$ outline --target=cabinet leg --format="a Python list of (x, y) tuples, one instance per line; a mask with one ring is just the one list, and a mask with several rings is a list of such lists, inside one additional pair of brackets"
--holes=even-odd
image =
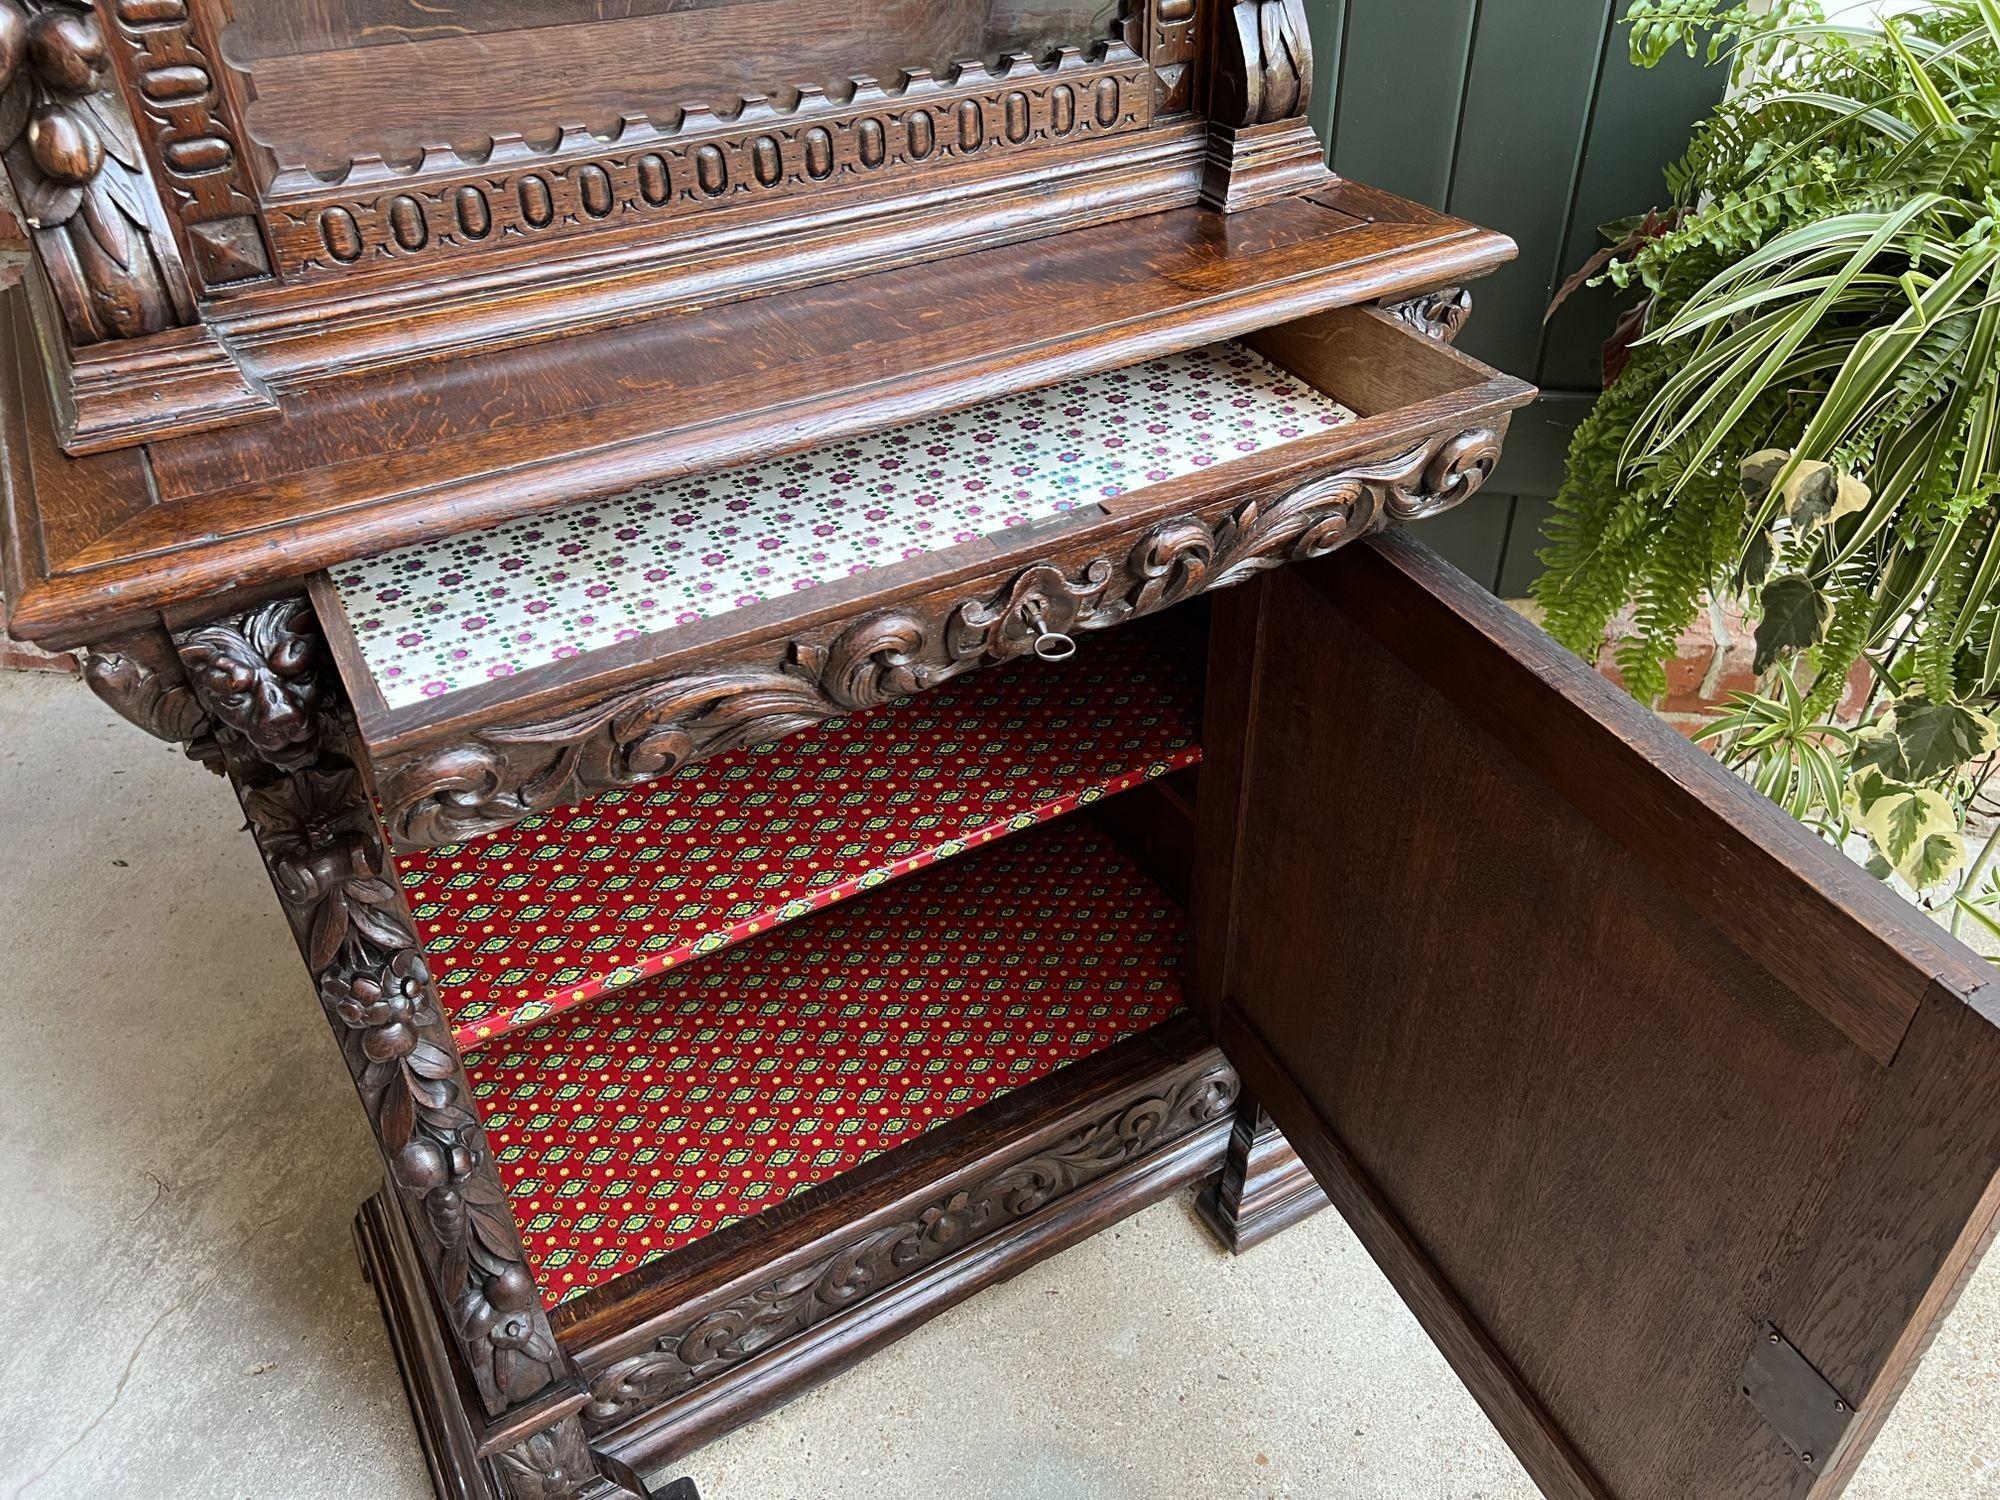
[(1328, 1204), (1323, 1192), (1269, 1116), (1247, 1094), (1240, 1100), (1223, 1171), (1197, 1198), (1197, 1213), (1216, 1237), (1231, 1253), (1239, 1255)]

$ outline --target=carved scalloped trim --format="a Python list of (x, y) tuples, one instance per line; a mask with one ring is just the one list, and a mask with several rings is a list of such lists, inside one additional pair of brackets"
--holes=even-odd
[(508, 136), (477, 162), (440, 147), (406, 169), (368, 158), (335, 183), (291, 172), (275, 188), (267, 222), (280, 271), (291, 276), (336, 275), (393, 262), (479, 253), (545, 236), (568, 237), (630, 222), (662, 222), (770, 197), (820, 192), (1055, 144), (1144, 129), (1153, 119), (1153, 71), (1121, 42), (1106, 42), (1092, 56), (1067, 48), (1050, 64), (998, 69), (968, 65), (946, 80), (914, 72), (892, 93), (864, 79), (846, 101), (809, 89), (791, 111), (753, 100), (731, 120), (692, 110), (667, 130), (635, 117), (612, 141), (571, 129), (548, 151)]
[(1106, 42), (1095, 57), (1065, 49), (1050, 66), (990, 69), (970, 65), (946, 80), (910, 73), (893, 93), (864, 80), (846, 101), (810, 89), (790, 111), (754, 99), (729, 121), (700, 109), (667, 130), (634, 119), (610, 142), (574, 129), (547, 151), (510, 135), (477, 163), (440, 149), (405, 171), (370, 157), (334, 184), (291, 173), (274, 195), (267, 226), (281, 273), (324, 277), (396, 262), (481, 253), (543, 237), (564, 238), (632, 222), (664, 222), (777, 196), (823, 192), (982, 158), (1147, 128), (1152, 120), (1152, 71), (1121, 42)]

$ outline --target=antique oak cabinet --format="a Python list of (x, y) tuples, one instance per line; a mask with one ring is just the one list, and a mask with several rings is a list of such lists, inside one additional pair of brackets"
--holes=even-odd
[(356, 1229), (440, 1495), (540, 1500), (643, 1495), (640, 1476), (849, 1364), (946, 1306), (1184, 1186), (1236, 1250), (1332, 1200), (1542, 1486), (1556, 1496), (1832, 1496), (1850, 1475), (1994, 1224), (2000, 1145), (2000, 1015), (1983, 965), (1416, 544), (1385, 533), (1472, 497), (1531, 390), (1455, 351), (1468, 283), (1512, 253), (1504, 238), (1331, 175), (1304, 121), (1312, 68), (1297, 0), (0, 0), (4, 588), (13, 635), (85, 654), (89, 683), (119, 713), (232, 781), (386, 1165)]

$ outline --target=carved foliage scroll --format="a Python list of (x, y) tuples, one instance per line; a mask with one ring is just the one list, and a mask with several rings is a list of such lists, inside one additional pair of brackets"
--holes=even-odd
[(352, 757), (351, 727), (337, 709), (323, 648), (303, 601), (281, 600), (179, 637), (187, 678), (215, 727), (238, 795), (374, 1130), (426, 1267), (488, 1413), (498, 1414), (535, 1397), (566, 1373), (529, 1270), (455, 1044), (390, 865), (366, 784)]
[(1220, 18), (1210, 117), (1220, 124), (1241, 127), (1273, 123), (1303, 115), (1310, 102), (1313, 78), (1310, 39), (1302, 0), (1237, 0)]
[(145, 167), (133, 126), (111, 77), (108, 45), (99, 17), (87, 0), (0, 0), (0, 143), (10, 178), (75, 344), (87, 344), (148, 334), (194, 321), (194, 305), (180, 254)]
[(836, 1252), (777, 1277), (679, 1329), (656, 1335), (647, 1352), (615, 1362), (590, 1382), (592, 1400), (583, 1415), (592, 1431), (605, 1431), (801, 1333), (1077, 1189), (1231, 1112), (1239, 1089), (1234, 1070), (1220, 1063), (1179, 1080), (1161, 1094), (1131, 1104), (1049, 1148), (1030, 1155), (927, 1206), (912, 1218), (876, 1229)]
[(1408, 326), (1441, 343), (1453, 344), (1469, 319), (1472, 308), (1472, 297), (1467, 289), (1452, 287), (1386, 305), (1384, 310)]
[(948, 603), (888, 611), (864, 618), (825, 643), (795, 641), (776, 666), (750, 665), (692, 674), (622, 693), (556, 719), (482, 730), (470, 740), (396, 766), (383, 786), (384, 813), (394, 840), (410, 847), (453, 842), (608, 789), (653, 780), (699, 758), (779, 738), (823, 720), (936, 686), (976, 667), (1029, 654), (1043, 633), (1098, 630), (1246, 579), (1261, 570), (1322, 555), (1371, 531), (1436, 514), (1474, 494), (1497, 462), (1500, 442), (1493, 430), (1478, 428), (1434, 438), (1392, 459), (1358, 466), (1303, 485), (1272, 501), (1251, 500), (1211, 520), (1191, 513), (1156, 524), (1120, 551), (1071, 565), (1047, 560), (1021, 571), (1000, 591)]

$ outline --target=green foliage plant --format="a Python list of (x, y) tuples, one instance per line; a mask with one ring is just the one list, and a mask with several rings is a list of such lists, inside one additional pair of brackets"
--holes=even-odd
[[(1642, 296), (1612, 381), (1575, 436), (1535, 590), (1551, 631), (1574, 650), (1594, 656), (1623, 610), (1617, 663), (1635, 694), (1657, 698), (1678, 639), (1711, 598), (1737, 598), (1756, 620), (1760, 690), (1735, 700), (1704, 736), (1730, 764), (1932, 908), (2000, 935), (1991, 811), (1985, 804), (2000, 693), (2000, 0), (1945, 0), (1869, 25), (1840, 24), (1810, 0), (1777, 0), (1766, 14), (1716, 0), (1636, 0), (1627, 14), (1634, 62), (1650, 67), (1678, 48), (1733, 68), (1732, 89), (1667, 176), (1672, 205), (1611, 232), (1624, 241), (1602, 259), (1604, 278)], [(1837, 721), (1858, 663), (1870, 683), (1866, 708)]]

